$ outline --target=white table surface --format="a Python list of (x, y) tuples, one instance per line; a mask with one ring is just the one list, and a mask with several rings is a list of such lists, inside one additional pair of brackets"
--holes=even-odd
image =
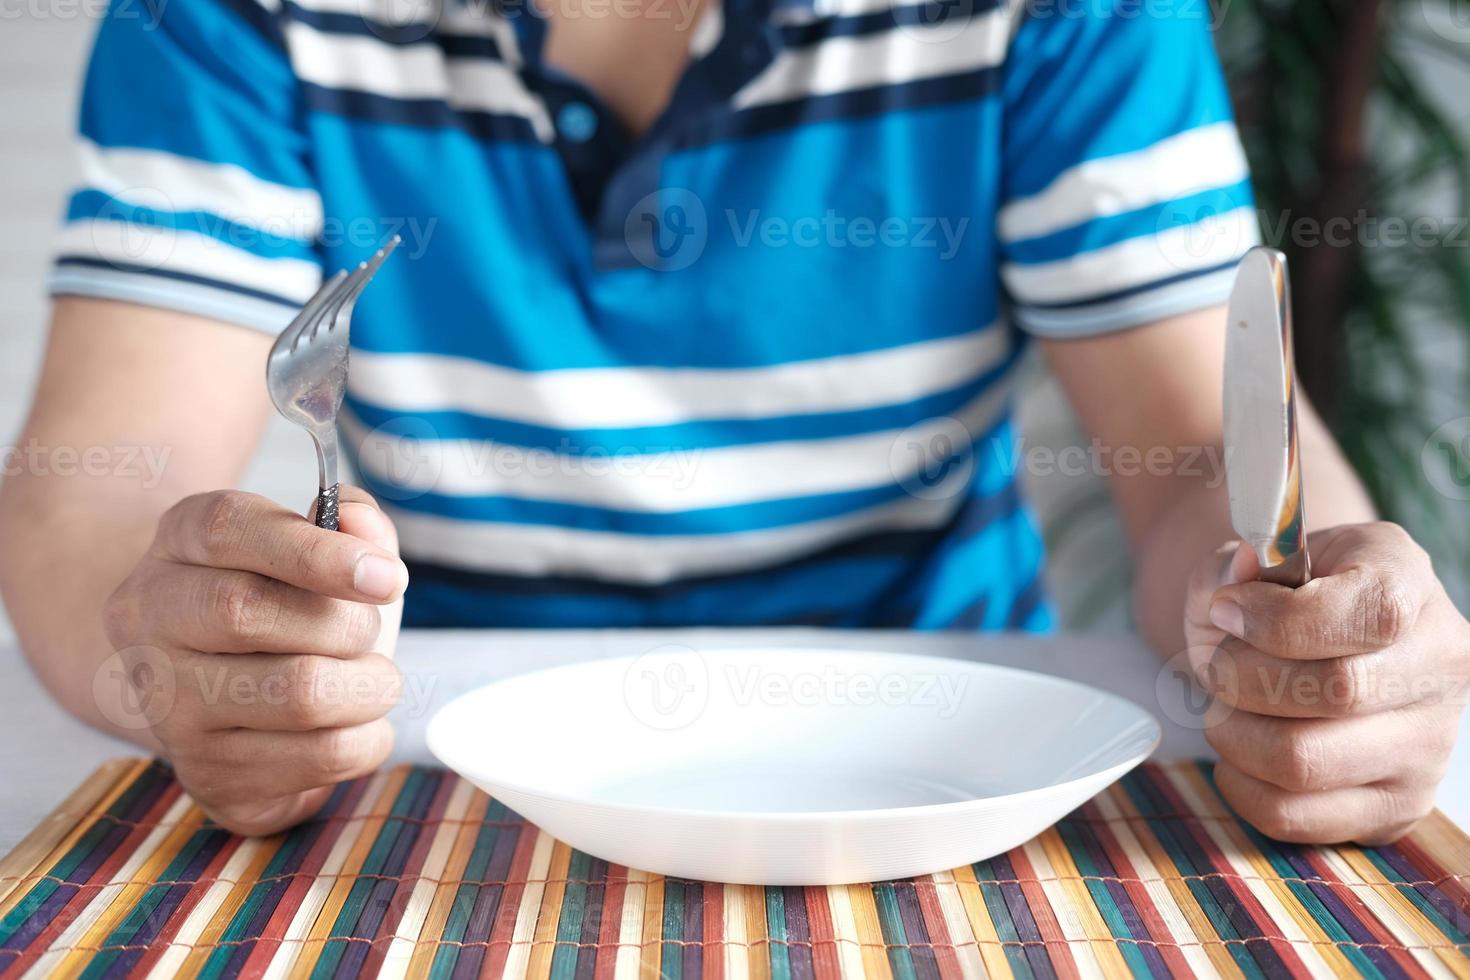
[[(1019, 666), (1080, 681), (1126, 697), (1148, 709), (1160, 719), (1165, 734), (1155, 758), (1205, 757), (1212, 754), (1194, 720), (1198, 717), (1181, 684), (1136, 637), (1124, 634), (1067, 634), (1041, 637), (1021, 634), (932, 634), (803, 630), (579, 631), (408, 631), (401, 637), (397, 660), (405, 675), (405, 698), (393, 715), (398, 738), (395, 754), (398, 761), (433, 762), (424, 744), (425, 729), (433, 711), (457, 695), (485, 683), (528, 670), (603, 657), (635, 655), (670, 643), (699, 650), (748, 646), (835, 647), (894, 650)], [(87, 728), (57, 707), (31, 674), (17, 648), (0, 647), (0, 855), (11, 848), (105, 758), (139, 754), (135, 747)], [(1470, 825), (1470, 726), (1462, 722), (1461, 740), (1439, 798), (1440, 808), (1463, 827)]]

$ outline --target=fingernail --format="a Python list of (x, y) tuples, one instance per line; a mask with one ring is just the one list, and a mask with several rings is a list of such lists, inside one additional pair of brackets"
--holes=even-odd
[(1227, 600), (1221, 600), (1212, 604), (1209, 611), (1210, 621), (1219, 629), (1231, 635), (1243, 638), (1244, 630), (1244, 617), (1242, 608), (1235, 602)]
[(387, 599), (397, 594), (403, 586), (404, 575), (401, 563), (376, 555), (366, 554), (359, 559), (354, 572), (354, 586), (359, 593), (372, 598)]

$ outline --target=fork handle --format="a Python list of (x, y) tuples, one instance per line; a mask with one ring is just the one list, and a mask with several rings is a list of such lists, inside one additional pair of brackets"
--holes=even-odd
[(319, 492), (316, 509), (315, 525), (320, 528), (335, 531), (339, 530), (339, 499), (340, 483), (334, 483), (329, 487)]

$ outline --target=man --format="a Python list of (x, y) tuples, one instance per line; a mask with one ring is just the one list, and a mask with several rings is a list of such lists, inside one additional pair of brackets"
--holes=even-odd
[[(911, 4), (886, 0), (769, 0), (458, 4), (396, 20), (387, 0), (192, 0), (165, 5), (156, 21), (122, 4), (103, 22), (82, 105), (83, 185), (72, 199), (54, 279), (55, 324), (25, 444), (146, 448), (170, 455), (157, 486), (126, 470), (64, 480), (33, 471), (7, 482), (0, 511), (4, 594), (36, 672), (77, 716), (118, 731), (105, 658), (166, 672), (178, 689), (148, 730), (121, 732), (166, 755), (207, 813), (243, 833), (269, 832), (309, 815), (335, 782), (376, 768), (389, 750), (397, 608), (413, 568), (405, 621), (428, 626), (648, 626), (796, 623), (948, 629), (1047, 628), (1038, 536), (1016, 494), (1006, 382), (1021, 348), (1037, 341), (1100, 444), (1179, 461), (1112, 479), (1136, 560), (1138, 623), (1165, 657), (1184, 651), (1234, 710), (1210, 730), (1224, 796), (1263, 832), (1294, 841), (1391, 840), (1429, 809), (1456, 731), (1468, 633), (1418, 546), (1382, 523), (1309, 406), (1301, 424), (1317, 580), (1296, 592), (1257, 581), (1249, 552), (1235, 549), (1217, 476), (1182, 464), (1221, 442), (1222, 302), (1255, 228), (1248, 180), (1205, 21), (1206, 5)], [(408, 239), (358, 306), (345, 432), (373, 498), (349, 490), (335, 535), (266, 500), (232, 491), (270, 413), (260, 374), (270, 341), (323, 276), (363, 257), (394, 230)], [(281, 697), (211, 697), (237, 678)], [(332, 684), (376, 697), (322, 697)]]

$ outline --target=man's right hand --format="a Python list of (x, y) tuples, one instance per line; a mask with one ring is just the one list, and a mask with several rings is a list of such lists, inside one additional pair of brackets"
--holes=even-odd
[(391, 657), (407, 578), (392, 523), (364, 492), (342, 488), (341, 532), (326, 531), (263, 497), (229, 490), (187, 497), (164, 514), (148, 552), (106, 603), (105, 622), (108, 636), (127, 668), (146, 658), (152, 669), (168, 671), (171, 697), (145, 716), (183, 785), (207, 815), (228, 829), (251, 835), (271, 833), (305, 819), (323, 804), (334, 784), (372, 771), (384, 761), (392, 747), (392, 731), (384, 716), (398, 699), (402, 681)]

